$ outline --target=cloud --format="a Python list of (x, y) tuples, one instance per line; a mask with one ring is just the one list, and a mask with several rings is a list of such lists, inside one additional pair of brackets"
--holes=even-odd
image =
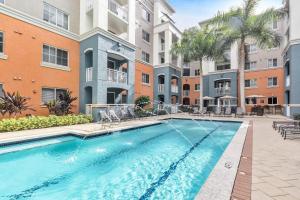
[[(217, 11), (225, 11), (230, 9), (230, 8), (238, 6), (243, 4), (243, 0), (169, 0), (171, 4), (175, 7), (176, 12), (174, 18), (178, 27), (182, 30), (197, 25), (201, 21), (208, 19), (216, 15)], [(257, 10), (258, 13), (261, 12), (267, 8), (272, 7), (277, 8), (281, 6), (282, 0), (262, 0), (259, 4)]]

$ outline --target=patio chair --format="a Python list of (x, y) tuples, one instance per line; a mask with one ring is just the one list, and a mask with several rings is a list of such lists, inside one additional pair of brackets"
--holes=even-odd
[(201, 111), (199, 113), (200, 115), (204, 115), (208, 113), (207, 111), (207, 107), (203, 107)]
[(295, 128), (290, 128), (292, 127), (282, 129), (282, 135), (284, 139), (284, 141), (287, 137), (287, 135), (300, 135), (300, 130), (299, 123), (298, 126), (293, 127)]
[(135, 113), (132, 107), (128, 107), (127, 110), (132, 119), (136, 119), (137, 117), (135, 114)]
[(200, 112), (198, 108), (199, 107), (193, 107), (193, 114), (200, 114)]
[(214, 114), (214, 115), (221, 116), (222, 116), (222, 111), (221, 107), (216, 107)]
[(273, 129), (278, 130), (280, 126), (290, 125), (294, 125), (295, 123), (295, 121), (273, 121), (273, 126), (272, 124)]
[(299, 122), (295, 121), (293, 123), (281, 125), (278, 126), (278, 132), (280, 132), (282, 136), (284, 136), (286, 131), (297, 129), (299, 129), (300, 127), (300, 126)]
[(119, 117), (117, 115), (113, 109), (110, 109), (108, 112), (108, 113), (110, 117), (113, 121), (117, 121), (120, 122), (121, 121)]
[(235, 117), (244, 117), (244, 113), (245, 114), (242, 109), (241, 107), (238, 107), (236, 108)]
[(231, 107), (227, 107), (226, 106), (224, 115), (227, 116), (231, 116), (232, 115), (232, 111)]
[(112, 122), (112, 120), (109, 116), (104, 110), (100, 110), (99, 112), (100, 116), (100, 121), (101, 123), (106, 122)]

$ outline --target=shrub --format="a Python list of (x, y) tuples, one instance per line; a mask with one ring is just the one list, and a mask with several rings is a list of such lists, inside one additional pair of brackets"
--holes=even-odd
[(4, 119), (0, 121), (0, 132), (4, 132), (17, 131), (35, 129), (62, 126), (79, 124), (83, 124), (92, 122), (92, 117), (87, 115), (77, 115), (57, 116), (51, 115), (47, 117), (40, 116), (38, 117), (25, 117), (17, 119)]
[(148, 96), (142, 96), (138, 97), (135, 101), (135, 105), (137, 105), (139, 107), (143, 108), (150, 104), (151, 103), (150, 101), (150, 97)]
[(46, 104), (50, 114), (52, 114), (60, 116), (71, 114), (72, 114), (71, 110), (73, 106), (72, 103), (77, 100), (77, 97), (72, 97), (72, 92), (68, 90), (68, 91), (59, 95), (58, 100), (54, 100), (47, 103)]
[(295, 114), (294, 116), (294, 120), (300, 120), (300, 114)]
[(0, 112), (3, 116), (8, 113), (10, 117), (12, 115), (16, 116), (17, 114), (21, 114), (25, 111), (28, 110), (35, 111), (28, 105), (28, 101), (30, 98), (25, 97), (21, 96), (19, 92), (16, 92), (10, 93), (3, 90), (3, 95), (4, 96), (0, 97)]

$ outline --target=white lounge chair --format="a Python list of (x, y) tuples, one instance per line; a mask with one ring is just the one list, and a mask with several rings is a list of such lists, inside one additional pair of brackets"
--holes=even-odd
[(100, 119), (101, 117), (100, 122), (102, 123), (106, 121), (111, 122), (112, 122), (112, 120), (104, 110), (101, 110), (99, 111), (100, 115)]
[(119, 117), (117, 115), (113, 109), (110, 109), (108, 112), (109, 115), (111, 119), (119, 122), (121, 121)]

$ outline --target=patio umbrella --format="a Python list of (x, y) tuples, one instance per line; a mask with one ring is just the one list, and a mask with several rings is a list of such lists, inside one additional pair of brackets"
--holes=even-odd
[(203, 100), (214, 100), (215, 98), (207, 96), (203, 97)]
[(222, 96), (224, 97), (220, 97), (220, 99), (236, 99), (236, 97), (230, 96)]
[(249, 96), (245, 97), (247, 98), (267, 98), (265, 96), (261, 95), (251, 95)]

